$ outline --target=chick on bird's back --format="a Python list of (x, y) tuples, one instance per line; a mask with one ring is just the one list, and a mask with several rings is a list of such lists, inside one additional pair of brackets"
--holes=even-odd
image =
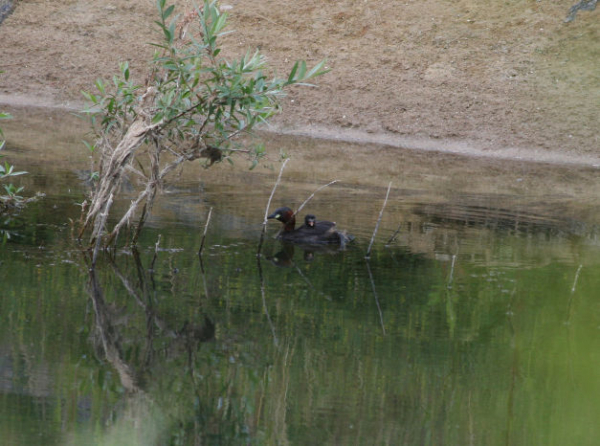
[(278, 235), (279, 239), (288, 242), (302, 244), (338, 244), (342, 246), (355, 238), (342, 231), (338, 230), (335, 222), (325, 221), (318, 221), (313, 214), (307, 214), (303, 225), (295, 229), (295, 213), (288, 207), (280, 207), (267, 217), (270, 219), (275, 219), (283, 223), (284, 227)]

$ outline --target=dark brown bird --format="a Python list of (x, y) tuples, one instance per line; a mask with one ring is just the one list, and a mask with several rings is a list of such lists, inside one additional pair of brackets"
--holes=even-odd
[(317, 221), (315, 216), (311, 214), (306, 215), (304, 224), (298, 228), (295, 228), (295, 219), (294, 212), (288, 207), (281, 207), (267, 217), (270, 219), (275, 219), (283, 223), (284, 227), (278, 236), (283, 241), (302, 244), (337, 244), (344, 245), (349, 241), (353, 240), (353, 237), (348, 235), (343, 232), (336, 229), (336, 223), (328, 221)]

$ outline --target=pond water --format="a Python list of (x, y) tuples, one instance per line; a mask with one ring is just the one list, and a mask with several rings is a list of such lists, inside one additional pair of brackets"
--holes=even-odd
[[(369, 175), (369, 181), (343, 181), (318, 193), (306, 209), (325, 219), (334, 219), (357, 238), (347, 249), (308, 251), (273, 240), (278, 224), (272, 223), (260, 257), (256, 256), (264, 208), (278, 171), (233, 170), (226, 166), (184, 173), (159, 201), (136, 250), (124, 249), (103, 256), (91, 271), (88, 257), (72, 239), (72, 221), (79, 220), (87, 162), (77, 129), (49, 131), (23, 114), (18, 122), (4, 127), (12, 163), (31, 174), (20, 178), (29, 192), (44, 191), (47, 196), (1, 226), (8, 238), (0, 246), (0, 408), (0, 439), (8, 445), (118, 444), (467, 445), (596, 445), (600, 440), (600, 247), (596, 222), (600, 200), (594, 193), (587, 169), (516, 164), (499, 174), (499, 167), (483, 161), (439, 157), (434, 160), (396, 150), (402, 174)], [(331, 180), (309, 165), (319, 142), (282, 140), (271, 136), (268, 144), (293, 146), (307, 173), (296, 172), (278, 188), (274, 205), (299, 205), (317, 187)], [(368, 262), (364, 257), (389, 181), (395, 182)], [(202, 257), (197, 256), (209, 208), (213, 210)], [(342, 175), (357, 161), (348, 160), (334, 173)]]

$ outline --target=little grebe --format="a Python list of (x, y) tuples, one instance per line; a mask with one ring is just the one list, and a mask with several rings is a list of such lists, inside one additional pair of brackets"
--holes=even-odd
[(314, 228), (316, 223), (316, 217), (312, 214), (307, 214), (305, 217), (305, 226), (309, 227)]
[(288, 207), (280, 207), (267, 218), (278, 220), (284, 224), (284, 228), (278, 236), (281, 240), (289, 242), (305, 244), (339, 244), (344, 245), (354, 238), (340, 231), (335, 228), (336, 223), (328, 221), (317, 221), (315, 216), (311, 214), (306, 215), (304, 225), (296, 229), (295, 226), (295, 217), (293, 211)]

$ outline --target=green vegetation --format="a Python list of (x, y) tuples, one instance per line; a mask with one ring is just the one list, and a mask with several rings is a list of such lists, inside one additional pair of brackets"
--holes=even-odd
[[(40, 193), (36, 193), (33, 197), (25, 198), (19, 194), (24, 190), (24, 186), (16, 186), (8, 179), (28, 173), (24, 171), (16, 171), (14, 166), (10, 164), (6, 161), (2, 162), (1, 158), (6, 157), (0, 154), (0, 183), (3, 189), (0, 189), (0, 215), (2, 218), (0, 221), (0, 240), (3, 245), (6, 241), (12, 238), (13, 230), (18, 224), (15, 218), (21, 209), (28, 203), (35, 201), (44, 195)], [(2, 129), (0, 127), (0, 151), (4, 148), (5, 142)], [(12, 118), (11, 114), (4, 112), (0, 112), (0, 120)]]
[[(279, 109), (279, 99), (287, 87), (307, 81), (326, 72), (323, 60), (310, 70), (304, 61), (297, 61), (286, 78), (267, 77), (264, 57), (257, 51), (232, 61), (223, 58), (217, 41), (225, 32), (227, 15), (220, 10), (216, 2), (205, 1), (202, 6), (184, 15), (174, 15), (174, 6), (167, 6), (164, 0), (156, 0), (160, 19), (156, 23), (162, 32), (162, 42), (154, 45), (157, 49), (143, 86), (134, 83), (127, 62), (120, 64), (121, 77), (114, 77), (111, 87), (100, 81), (96, 82), (97, 94), (83, 93), (91, 104), (87, 110), (96, 138), (94, 144), (88, 144), (88, 149), (98, 156), (98, 172), (92, 175), (99, 179), (93, 191), (81, 233), (91, 229), (91, 243), (97, 247), (112, 243), (122, 227), (137, 218), (137, 228), (131, 242), (135, 243), (158, 190), (164, 183), (166, 176), (186, 161), (204, 159), (207, 167), (226, 159), (230, 161), (235, 152), (249, 156), (253, 168), (264, 154), (264, 146), (249, 148), (240, 143), (238, 137), (250, 131), (256, 123), (264, 122)], [(141, 189), (129, 208), (109, 231), (107, 221), (113, 201), (118, 198), (119, 188), (126, 173), (133, 173), (140, 181)]]
[[(318, 254), (308, 263), (299, 249), (295, 253), (296, 267), (283, 268), (263, 261), (264, 298), (256, 268), (255, 245), (212, 226), (210, 260), (201, 271), (196, 253), (202, 233), (178, 225), (144, 230), (140, 244), (148, 245), (161, 231), (164, 244), (155, 261), (153, 250), (122, 252), (114, 262), (102, 255), (95, 269), (87, 269), (59, 224), (46, 232), (45, 249), (38, 249), (41, 239), (13, 250), (0, 250), (3, 274), (9, 278), (0, 301), (0, 338), (4, 345), (5, 390), (0, 398), (7, 415), (0, 420), (2, 438), (22, 438), (14, 444), (64, 444), (396, 444), (399, 437), (407, 444), (492, 444), (541, 444), (597, 444), (598, 390), (598, 312), (594, 310), (600, 277), (595, 273), (598, 253), (582, 269), (545, 255), (560, 243), (563, 255), (577, 249), (573, 242), (499, 234), (471, 252), (458, 255), (454, 265), (396, 247), (372, 251), (373, 283), (365, 267), (362, 250), (350, 250), (341, 255)], [(461, 249), (477, 246), (488, 231), (477, 231), (461, 239)], [(452, 240), (453, 230), (438, 229), (437, 235)], [(214, 338), (209, 336), (207, 319), (214, 325)], [(372, 289), (379, 294), (380, 314)]]
[[(27, 173), (23, 171), (15, 171), (14, 166), (5, 161), (4, 164), (0, 163), (0, 180), (4, 189), (4, 191), (0, 193), (0, 213), (4, 213), (11, 209), (18, 207), (25, 203), (27, 201), (19, 194), (23, 189), (23, 187), (17, 187), (11, 183), (4, 183), (9, 178)], [(3, 138), (3, 133), (0, 127), (0, 151), (4, 147), (5, 141)], [(9, 119), (13, 117), (9, 113), (0, 112), (0, 119)], [(0, 159), (4, 157), (4, 155), (0, 155)]]

